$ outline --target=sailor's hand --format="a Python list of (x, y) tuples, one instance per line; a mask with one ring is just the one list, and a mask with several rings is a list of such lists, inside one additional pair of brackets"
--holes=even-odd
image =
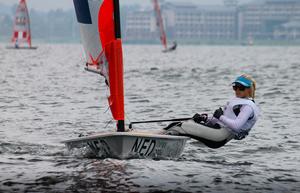
[(206, 122), (207, 118), (207, 114), (201, 114), (201, 115), (197, 113), (193, 116), (193, 120), (197, 123)]
[(218, 119), (223, 115), (223, 111), (221, 107), (219, 109), (215, 110), (214, 115), (213, 113), (213, 117), (217, 118)]
[(193, 120), (197, 123), (200, 123), (201, 121), (201, 115), (197, 113), (193, 116)]

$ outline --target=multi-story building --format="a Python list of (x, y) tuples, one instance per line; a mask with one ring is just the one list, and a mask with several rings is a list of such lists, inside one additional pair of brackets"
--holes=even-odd
[(236, 8), (234, 7), (215, 6), (211, 7), (206, 7), (202, 8), (204, 22), (203, 31), (205, 35), (203, 38), (211, 39), (224, 40), (231, 40), (236, 39), (236, 30), (237, 28), (236, 23), (237, 25), (236, 18)]
[(178, 4), (180, 3), (175, 4), (167, 3), (162, 6), (163, 16), (166, 29), (166, 32), (169, 38), (180, 40), (181, 39), (190, 39), (195, 38), (199, 36), (199, 28), (201, 27), (202, 23), (202, 16), (197, 7), (191, 4), (190, 5), (184, 4)]
[[(162, 3), (161, 8), (166, 33), (169, 40), (175, 40), (192, 42), (211, 41), (237, 40), (244, 41), (248, 39), (262, 39), (266, 40), (279, 39), (300, 39), (300, 0), (255, 0), (248, 4), (238, 5), (238, 0), (224, 0), (224, 6), (197, 6), (192, 4), (182, 3)], [(131, 12), (127, 14), (125, 34), (125, 40), (130, 41), (160, 41), (153, 10), (148, 10)]]
[(125, 31), (124, 29), (125, 40), (131, 42), (139, 42), (141, 41), (148, 42), (152, 41), (158, 37), (157, 35), (156, 22), (153, 14), (154, 14), (152, 10), (144, 10), (140, 11), (136, 11), (127, 13), (126, 18)]
[(232, 6), (236, 7), (238, 4), (238, 0), (223, 0), (225, 6)]
[(292, 21), (281, 25), (275, 29), (274, 34), (274, 39), (282, 39), (293, 40), (300, 39), (300, 22), (298, 21)]
[[(239, 7), (238, 14), (238, 39), (244, 39), (249, 36), (251, 36), (256, 39), (272, 39), (281, 37), (282, 38), (286, 37), (286, 35), (282, 35), (290, 30), (289, 26), (291, 26), (290, 21), (293, 24), (300, 23), (300, 0), (260, 0), (258, 1), (254, 1), (248, 4)], [(297, 28), (293, 28), (293, 31), (297, 30)]]
[[(184, 40), (186, 41), (191, 40), (218, 40), (222, 39), (229, 40), (236, 39), (236, 8), (233, 7), (215, 6), (198, 7), (191, 4), (167, 3), (162, 5), (161, 9), (166, 33), (169, 39)], [(127, 41), (138, 40), (148, 41), (158, 39), (159, 35), (154, 15), (153, 10), (149, 10), (145, 11), (136, 11), (128, 14), (126, 20), (125, 38)]]

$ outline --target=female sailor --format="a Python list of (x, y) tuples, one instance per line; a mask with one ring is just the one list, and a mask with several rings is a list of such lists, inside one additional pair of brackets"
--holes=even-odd
[(240, 140), (246, 137), (251, 129), (254, 125), (258, 119), (259, 111), (257, 106), (254, 101), (255, 95), (256, 83), (254, 79), (248, 75), (244, 74), (236, 78), (232, 85), (236, 97), (230, 100), (225, 107), (223, 112), (222, 108), (215, 110), (215, 111), (212, 117), (208, 117), (208, 114), (201, 114), (196, 113), (190, 121), (182, 122), (177, 122), (171, 123), (166, 129), (168, 134), (175, 135), (181, 135), (188, 136), (192, 138), (196, 139), (203, 143), (209, 147), (213, 148), (217, 148), (221, 147), (225, 144), (232, 139)]

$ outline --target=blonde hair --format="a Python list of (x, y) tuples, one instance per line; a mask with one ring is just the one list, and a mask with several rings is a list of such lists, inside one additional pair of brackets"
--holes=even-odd
[(244, 75), (240, 75), (251, 81), (252, 83), (251, 82), (250, 92), (250, 96), (253, 100), (255, 98), (256, 84), (256, 83), (255, 79), (251, 77), (251, 76), (247, 74), (242, 74)]

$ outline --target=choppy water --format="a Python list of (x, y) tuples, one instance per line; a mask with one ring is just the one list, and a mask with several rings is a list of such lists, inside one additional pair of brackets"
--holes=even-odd
[[(198, 192), (285, 192), (300, 192), (300, 132), (299, 128), (300, 110), (300, 47), (213, 47), (181, 46), (175, 53), (163, 54), (160, 46), (125, 46), (125, 99), (127, 122), (163, 118), (171, 118), (191, 116), (196, 112), (210, 112), (224, 104), (233, 94), (230, 84), (234, 78), (242, 73), (249, 73), (255, 77), (258, 83), (257, 100), (262, 112), (259, 122), (247, 138), (242, 141), (232, 141), (222, 148), (216, 150), (210, 149), (193, 140), (189, 140), (181, 158), (177, 160), (124, 160), (106, 159), (102, 160), (90, 158), (79, 152), (69, 153), (60, 141), (76, 137), (81, 133), (89, 133), (94, 131), (109, 130), (114, 126), (106, 123), (111, 119), (107, 111), (106, 91), (102, 77), (83, 71), (81, 45), (40, 45), (38, 50), (7, 50), (0, 44), (0, 192), (153, 192), (157, 191)], [(139, 125), (139, 129), (150, 129), (159, 128), (164, 125)]]

